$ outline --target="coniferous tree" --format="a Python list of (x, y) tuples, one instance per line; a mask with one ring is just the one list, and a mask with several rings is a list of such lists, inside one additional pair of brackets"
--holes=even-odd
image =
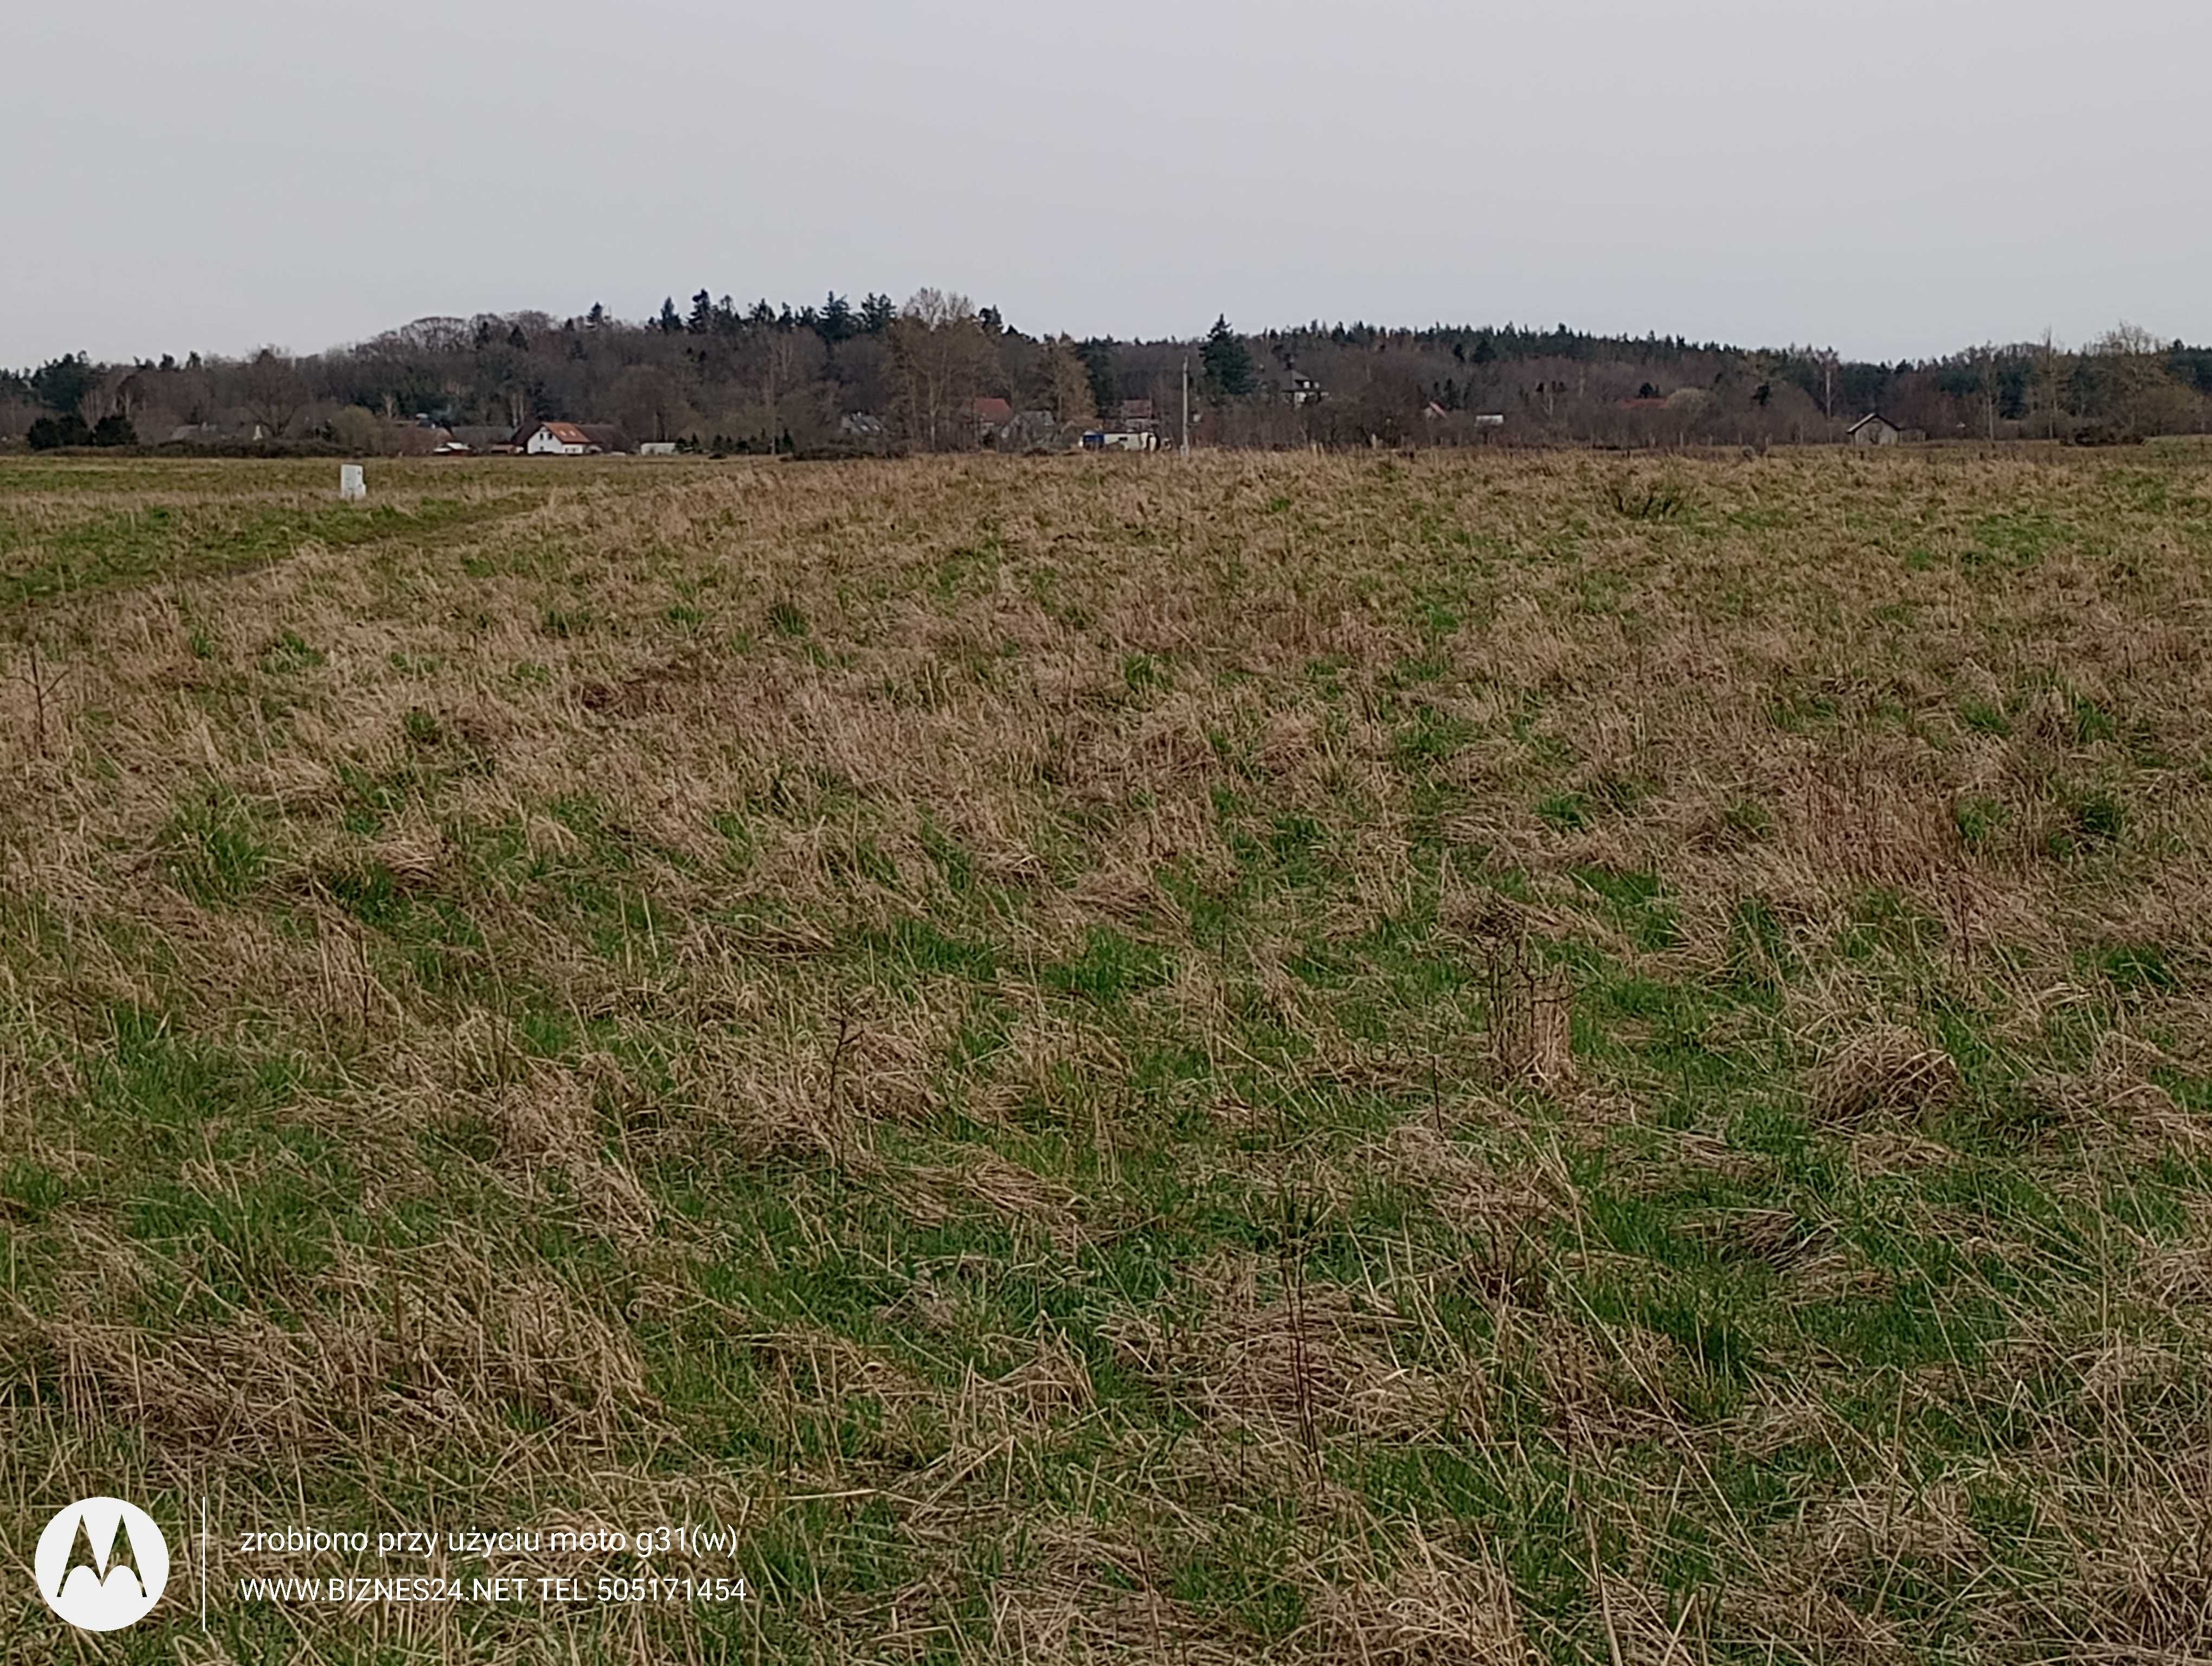
[(40, 418), (31, 423), (26, 440), (31, 448), (41, 450), (84, 445), (91, 442), (92, 433), (77, 413), (71, 411), (55, 416)]
[(74, 355), (65, 354), (33, 371), (28, 379), (32, 392), (50, 409), (59, 413), (74, 413), (98, 380), (98, 374), (85, 352)]
[(887, 295), (872, 293), (864, 297), (860, 315), (861, 329), (867, 334), (878, 335), (888, 329), (897, 315), (897, 307)]
[(833, 345), (849, 338), (855, 331), (856, 325), (853, 308), (847, 300), (832, 290), (828, 295), (819, 315), (817, 328), (824, 341)]
[(1255, 375), (1250, 354), (1243, 338), (1229, 325), (1224, 314), (1217, 319), (1200, 350), (1206, 380), (1218, 397), (1241, 398), (1249, 395), (1254, 389)]
[(1090, 380), (1094, 409), (1102, 415), (1112, 412), (1119, 398), (1115, 364), (1114, 342), (1109, 338), (1089, 338), (1078, 344), (1074, 352), (1083, 362)]
[(690, 333), (702, 335), (709, 332), (713, 321), (713, 306), (709, 292), (704, 287), (692, 297), (691, 308), (685, 326)]
[(673, 334), (681, 332), (684, 327), (683, 320), (674, 306), (672, 296), (665, 297), (657, 320), (658, 326), (664, 333)]

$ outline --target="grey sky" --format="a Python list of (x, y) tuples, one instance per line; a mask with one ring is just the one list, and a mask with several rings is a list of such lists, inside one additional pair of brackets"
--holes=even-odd
[(607, 306), (635, 317), (700, 288), (784, 301), (935, 283), (998, 306), (1017, 326), (1123, 336), (1198, 332), (1221, 310), (1248, 329), (1320, 318), (1554, 324), (1762, 343), (1816, 342), (1884, 359), (2056, 331), (2075, 342), (2125, 317), (2160, 335), (2212, 339), (2212, 154), (2204, 86), (2212, 15), (2203, 0), (1203, 0), (738, 5), (701, 0), (566, 0), (367, 9), (322, 0), (125, 0), (68, 7), (0, 2), (0, 365), (83, 348), (100, 356), (331, 346), (428, 313)]

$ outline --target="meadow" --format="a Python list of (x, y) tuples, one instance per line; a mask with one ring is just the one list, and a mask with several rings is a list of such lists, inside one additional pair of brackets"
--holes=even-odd
[[(2212, 1658), (2212, 468), (2201, 453), (2006, 450), (1631, 459), (1577, 453), (935, 459), (835, 465), (501, 459), (372, 466), (368, 505), (340, 505), (325, 463), (0, 459), (0, 1636), (10, 1661), (607, 1662), (2174, 1662)], [(154, 1617), (97, 1646), (46, 1613), (29, 1580), (32, 1540), (59, 1505), (106, 1492), (174, 1526), (179, 1571)], [(282, 1602), (238, 1596), (247, 1577), (744, 1577), (740, 1600)], [(714, 1548), (292, 1554), (243, 1548), (261, 1529), (640, 1530), (707, 1522), (730, 1530)]]

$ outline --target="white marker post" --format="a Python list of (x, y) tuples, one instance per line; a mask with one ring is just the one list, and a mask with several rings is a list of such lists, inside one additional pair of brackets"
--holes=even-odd
[(367, 494), (362, 465), (349, 464), (341, 466), (340, 496), (343, 501), (351, 502), (365, 500)]

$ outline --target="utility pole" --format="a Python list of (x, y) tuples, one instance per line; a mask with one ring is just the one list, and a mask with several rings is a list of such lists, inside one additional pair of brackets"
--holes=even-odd
[(1188, 353), (1182, 361), (1182, 419), (1180, 455), (1187, 459), (1190, 452), (1189, 434), (1189, 381)]

